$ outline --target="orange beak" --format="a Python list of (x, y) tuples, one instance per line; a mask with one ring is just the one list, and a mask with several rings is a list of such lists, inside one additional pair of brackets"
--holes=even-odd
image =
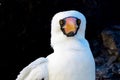
[(75, 24), (71, 21), (72, 22), (67, 22), (65, 26), (64, 27), (66, 35), (67, 34), (71, 32), (74, 32), (75, 34), (76, 28)]
[(77, 30), (76, 19), (71, 17), (70, 18), (66, 18), (66, 24), (64, 26), (64, 33), (70, 35), (75, 34)]

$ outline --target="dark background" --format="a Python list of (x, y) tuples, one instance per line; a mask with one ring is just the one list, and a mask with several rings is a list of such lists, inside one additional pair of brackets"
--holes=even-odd
[(6, 80), (8, 79), (15, 80), (15, 79), (21, 70), (27, 65), (34, 60), (40, 57), (45, 57), (54, 51), (52, 49), (50, 46), (50, 29), (51, 19), (55, 13), (66, 10), (70, 10), (73, 9), (77, 10), (81, 12), (86, 16), (87, 22), (86, 38), (87, 38), (89, 42), (90, 42), (95, 39), (96, 39), (96, 35), (100, 33), (103, 29), (110, 26), (111, 25), (119, 25), (120, 23), (120, 3), (116, 0), (0, 0), (0, 49), (0, 71), (2, 78), (2, 79)]

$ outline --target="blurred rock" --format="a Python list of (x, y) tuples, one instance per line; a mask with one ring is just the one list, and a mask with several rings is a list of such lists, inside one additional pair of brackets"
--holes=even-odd
[(103, 44), (98, 44), (102, 46), (101, 49), (101, 54), (98, 55), (98, 57), (97, 55), (95, 59), (97, 68), (96, 67), (96, 72), (97, 80), (105, 80), (103, 79), (108, 80), (120, 80), (120, 25), (116, 25), (109, 27), (105, 29), (101, 32), (101, 39)]

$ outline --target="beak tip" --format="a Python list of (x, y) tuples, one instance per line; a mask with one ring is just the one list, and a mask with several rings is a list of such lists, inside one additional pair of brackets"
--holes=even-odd
[(75, 35), (75, 33), (71, 31), (72, 32), (70, 32), (67, 34), (66, 35), (67, 37), (71, 37)]

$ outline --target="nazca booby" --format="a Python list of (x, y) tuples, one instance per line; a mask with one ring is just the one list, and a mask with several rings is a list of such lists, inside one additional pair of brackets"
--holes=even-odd
[(41, 58), (41, 57), (34, 61), (22, 70), (18, 76), (16, 80), (95, 80), (95, 64), (94, 59), (87, 40), (86, 41), (85, 37), (86, 21), (85, 16), (81, 13), (75, 10), (68, 10), (70, 11), (66, 11), (60, 12), (54, 15), (53, 19), (52, 17), (51, 28), (51, 45), (53, 48), (54, 52), (46, 57), (47, 58)]

